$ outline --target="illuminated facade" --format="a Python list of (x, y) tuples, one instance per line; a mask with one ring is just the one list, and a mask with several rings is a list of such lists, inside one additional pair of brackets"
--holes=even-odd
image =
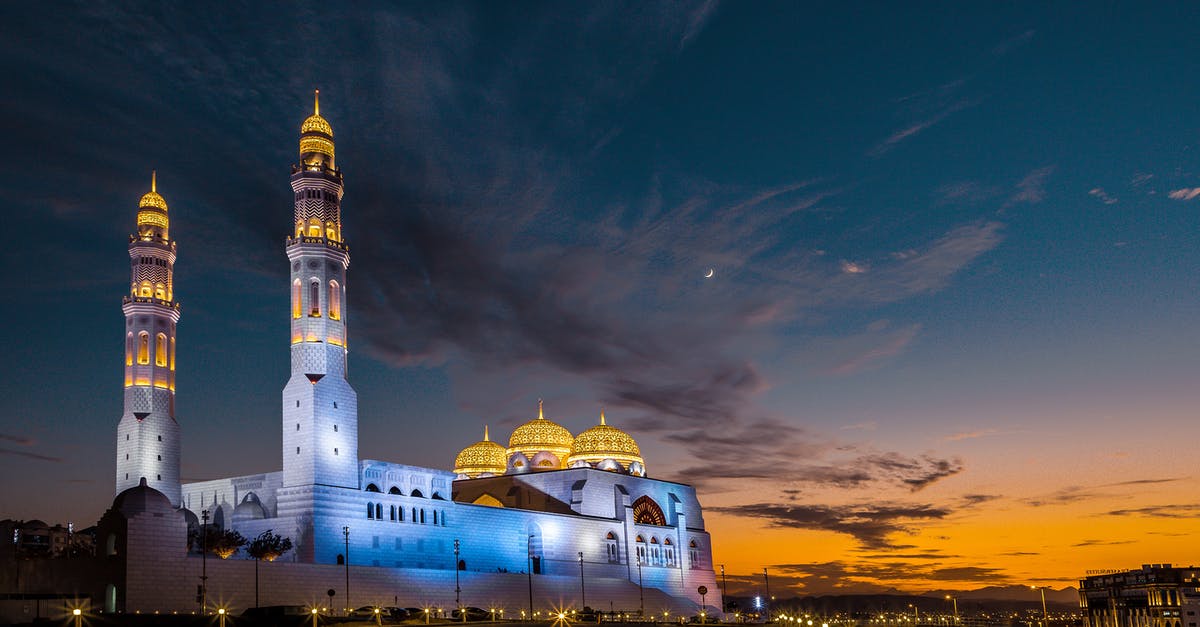
[[(209, 522), (252, 537), (269, 529), (291, 538), (296, 549), (286, 557), (301, 572), (347, 563), (375, 568), (367, 578), (379, 579), (381, 590), (409, 589), (457, 570), (472, 574), (480, 586), (497, 590), (526, 581), (504, 579), (518, 573), (537, 574), (540, 593), (569, 600), (585, 574), (595, 588), (595, 603), (605, 599), (627, 609), (642, 597), (639, 583), (659, 596), (658, 608), (695, 612), (698, 585), (717, 591), (709, 538), (693, 487), (649, 478), (638, 445), (631, 436), (599, 419), (599, 424), (576, 435), (546, 417), (540, 402), (537, 416), (513, 430), (506, 446), (491, 440), (485, 426), (484, 439), (461, 450), (451, 471), (359, 458), (357, 398), (346, 377), (348, 348), (346, 291), (349, 249), (342, 235), (343, 175), (334, 162), (334, 129), (319, 113), (319, 102), (301, 127), (299, 161), (292, 167), (293, 217), (285, 248), (289, 265), (290, 376), (282, 392), (281, 470), (179, 485), (177, 428), (133, 435), (129, 442), (151, 440), (161, 431), (173, 453), (157, 466), (133, 450), (129, 466), (118, 462), (118, 491), (127, 496), (109, 519), (138, 520), (144, 510), (127, 505), (155, 500), (140, 494), (150, 488), (163, 492), (191, 526), (207, 512)], [(153, 338), (161, 331), (171, 341), (169, 367), (126, 370), (137, 390), (139, 377), (148, 377), (147, 393), (173, 392), (173, 340), (178, 311), (170, 293), (170, 263), (166, 264), (165, 299), (150, 298), (145, 320), (139, 323), (141, 297), (135, 295), (126, 306), (133, 338), (144, 330)], [(143, 200), (143, 210), (162, 221), (139, 231), (136, 247), (150, 247), (174, 261), (174, 243), (166, 238), (166, 205)], [(123, 456), (126, 429), (140, 428), (158, 413), (139, 417), (130, 413), (127, 391), (127, 414), (138, 422), (120, 425), (118, 453)], [(105, 597), (126, 610), (141, 607), (115, 583)], [(134, 532), (117, 530), (113, 546), (118, 546)], [(311, 585), (320, 594), (329, 586), (323, 578)], [(135, 262), (135, 291), (143, 285)], [(168, 404), (161, 415), (174, 427)], [(140, 360), (135, 343), (130, 363)]]
[(1085, 627), (1198, 627), (1200, 607), (1200, 567), (1175, 567), (1170, 564), (1145, 564), (1141, 569), (1098, 574), (1081, 579), (1079, 588), (1080, 604), (1085, 616)]
[(131, 262), (130, 290), (123, 303), (126, 325), (124, 364), (124, 411), (117, 430), (116, 493), (135, 486), (144, 478), (149, 486), (162, 492), (175, 505), (181, 504), (179, 468), (180, 447), (179, 428), (174, 416), (176, 328), (181, 311), (173, 293), (173, 266), (176, 259), (176, 242), (169, 237), (168, 205), (157, 191), (156, 172), (152, 177), (151, 190), (141, 197), (136, 220), (136, 233), (130, 236), (129, 251)]

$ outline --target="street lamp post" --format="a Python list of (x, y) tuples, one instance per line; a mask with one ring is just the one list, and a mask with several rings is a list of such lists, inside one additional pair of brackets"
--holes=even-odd
[(769, 577), (767, 567), (763, 568), (765, 592), (764, 598), (767, 602), (767, 608), (765, 614), (766, 614), (767, 622), (770, 622), (771, 601), (772, 599), (769, 592)]
[(952, 601), (953, 605), (953, 609), (954, 621), (957, 625), (959, 621), (959, 616), (957, 608), (957, 602), (956, 598), (951, 595), (946, 595), (946, 599)]
[(202, 509), (202, 566), (200, 603), (202, 616), (206, 610), (207, 579), (206, 570), (207, 542), (207, 523), (211, 512), (207, 509)]
[(529, 615), (531, 620), (533, 616), (533, 599), (532, 576), (532, 540), (535, 536), (529, 533), (527, 543), (527, 567), (528, 589)]
[(349, 568), (350, 562), (349, 558), (348, 541), (350, 530), (348, 526), (344, 526), (343, 529), (345, 552), (344, 560), (345, 570), (345, 603), (348, 611), (351, 606), (350, 599), (350, 587)]
[(722, 613), (724, 614), (726, 611), (726, 606), (725, 597), (727, 594), (727, 584), (725, 574), (725, 567), (723, 564), (720, 566), (720, 570), (722, 581), (721, 591), (722, 595)]
[(459, 565), (460, 545), (460, 541), (457, 539), (454, 540), (454, 550), (455, 562), (454, 566), (455, 570), (455, 581), (456, 585), (455, 589), (456, 595), (456, 606), (459, 610), (464, 622), (466, 622), (466, 613), (462, 611), (462, 606), (460, 596), (461, 591), (460, 584)]
[(580, 571), (581, 597), (581, 609), (586, 608), (586, 594), (584, 572), (584, 555), (582, 551), (578, 552)]
[(1045, 590), (1046, 586), (1031, 586), (1031, 589), (1035, 589), (1040, 591), (1041, 595), (1041, 600), (1043, 612), (1043, 621), (1048, 624), (1048, 615), (1045, 596)]

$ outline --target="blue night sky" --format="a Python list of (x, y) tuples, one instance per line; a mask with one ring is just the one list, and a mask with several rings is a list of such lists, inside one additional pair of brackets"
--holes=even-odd
[(91, 524), (110, 502), (122, 376), (122, 296), (128, 291), (127, 237), (153, 168), (179, 244), (175, 293), (184, 311), (179, 326), (177, 416), (183, 430), (185, 480), (276, 470), (280, 457), (280, 392), (289, 372), (285, 238), (291, 228), (290, 165), (296, 161), (299, 128), (319, 87), (347, 185), (343, 214), (352, 259), (349, 274), (350, 381), (359, 393), (361, 457), (443, 468), (488, 425), (500, 441), (545, 399), (547, 416), (578, 433), (603, 411), (641, 443), (651, 475), (698, 485), (719, 562), (736, 574), (772, 566), (795, 592), (954, 589), (1039, 580), (1063, 586), (1090, 569), (1200, 560), (1184, 531), (1200, 510), (1192, 454), (1199, 435), (1200, 85), (1199, 5), (1179, 3), (706, 3), (358, 3), (321, 10), (314, 4), (3, 4), (0, 8), (7, 229), (3, 306), (9, 331), (0, 425), (0, 516)]

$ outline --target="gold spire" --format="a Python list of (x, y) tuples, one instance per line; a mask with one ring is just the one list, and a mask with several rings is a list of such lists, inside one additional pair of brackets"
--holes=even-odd
[(483, 441), (490, 441), (488, 430), (488, 427), (485, 423), (484, 436)]
[(603, 409), (600, 414), (600, 425), (606, 425), (605, 416)]
[(543, 401), (540, 397), (538, 402), (539, 410), (538, 419), (544, 419), (543, 408)]
[(314, 89), (314, 115), (320, 115), (319, 110), (319, 89)]
[(156, 170), (152, 170), (152, 183), (151, 190), (152, 192), (156, 192)]

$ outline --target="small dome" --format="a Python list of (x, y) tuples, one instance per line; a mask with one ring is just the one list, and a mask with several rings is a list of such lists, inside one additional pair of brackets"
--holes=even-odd
[(504, 474), (506, 466), (506, 449), (498, 443), (490, 441), (487, 428), (485, 425), (484, 439), (465, 448), (456, 456), (453, 473), (471, 478), (482, 476)]
[(166, 496), (162, 493), (148, 486), (144, 476), (140, 481), (138, 486), (126, 489), (116, 496), (113, 502), (112, 509), (118, 510), (127, 518), (147, 512), (156, 512), (163, 513), (176, 511)]
[(311, 154), (322, 154), (332, 158), (334, 154), (333, 132), (331, 126), (319, 113), (319, 90), (316, 90), (314, 97), (314, 113), (303, 121), (301, 128), (300, 149), (300, 155)]
[(605, 469), (613, 469), (611, 464), (603, 464), (608, 459), (620, 464), (624, 469), (629, 470), (632, 464), (637, 463), (639, 468), (644, 468), (644, 461), (641, 456), (639, 447), (634, 439), (623, 431), (607, 424), (603, 413), (601, 413), (599, 424), (581, 433), (575, 437), (567, 464), (574, 467), (580, 462)]
[(574, 439), (570, 431), (555, 422), (545, 419), (540, 400), (538, 417), (517, 427), (510, 436), (507, 452), (509, 457), (519, 452), (532, 461), (542, 453), (549, 453), (557, 459), (558, 464), (548, 463), (544, 455), (540, 455), (541, 461), (535, 465), (549, 469), (562, 468), (566, 466), (566, 457), (569, 453)]
[(166, 212), (168, 208), (166, 201), (156, 190), (156, 171), (152, 171), (152, 183), (151, 190), (142, 196), (139, 202), (139, 208), (156, 208)]

